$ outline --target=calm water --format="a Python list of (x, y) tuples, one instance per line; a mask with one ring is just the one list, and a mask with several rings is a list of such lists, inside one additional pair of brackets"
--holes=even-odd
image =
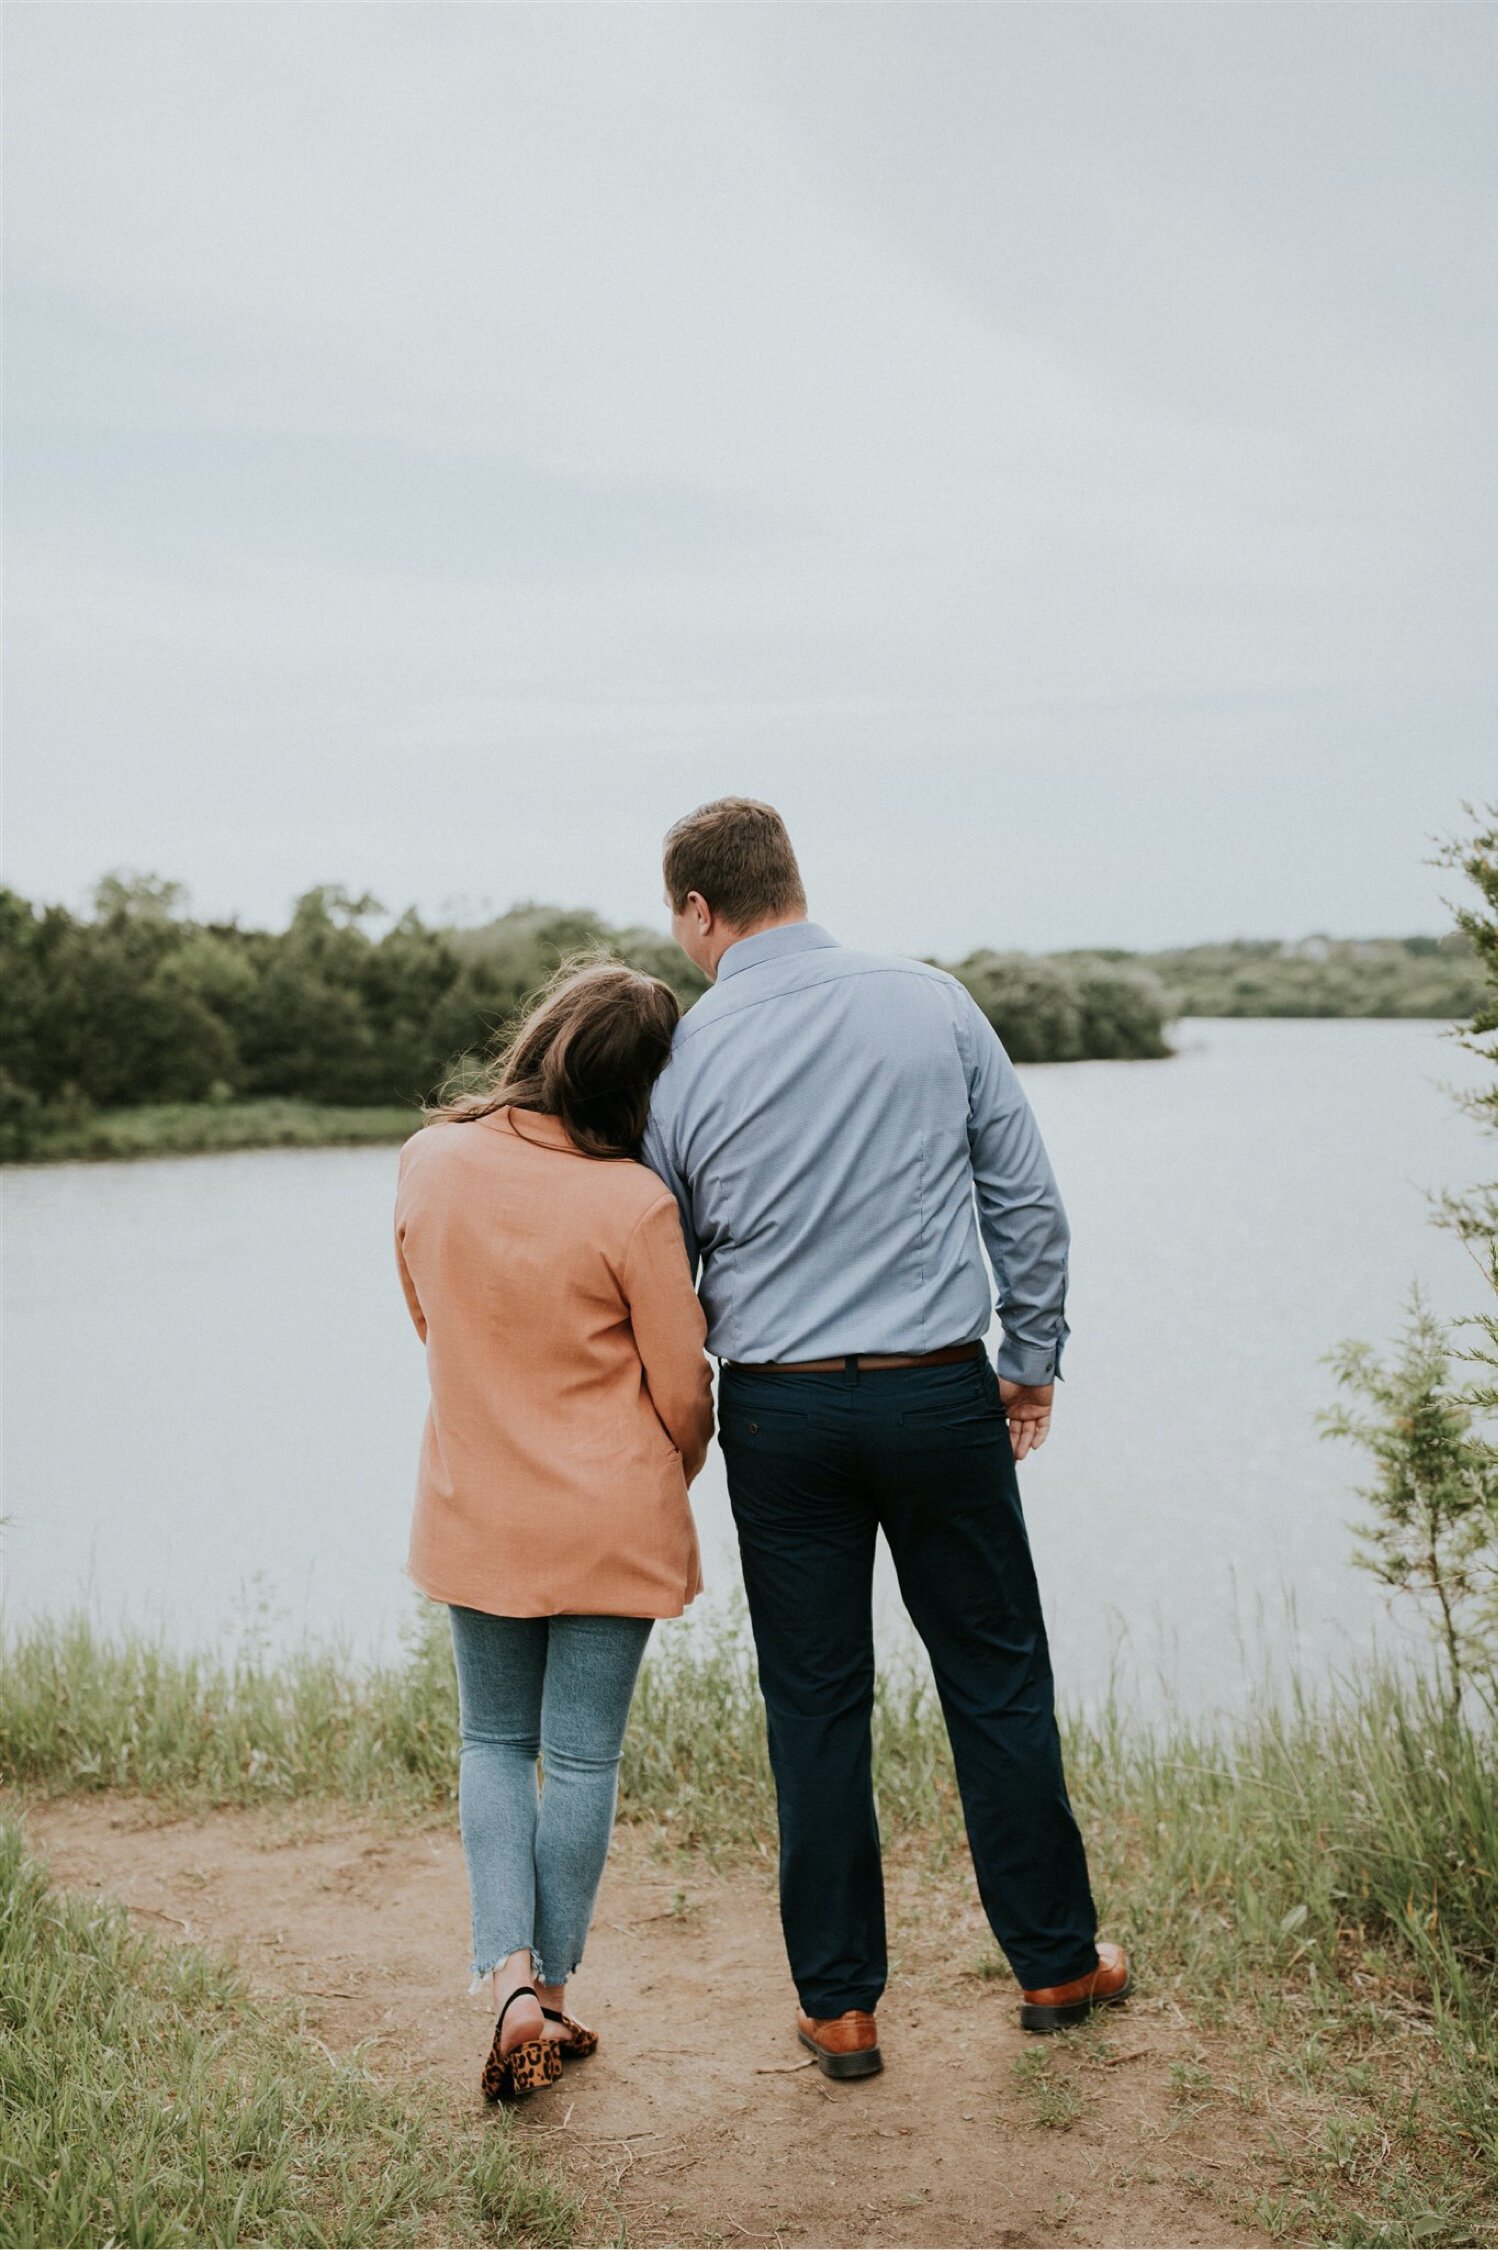
[[(1387, 1338), (1413, 1276), (1447, 1314), (1475, 1309), (1479, 1283), (1457, 1245), (1426, 1224), (1422, 1188), (1462, 1184), (1481, 1173), (1485, 1146), (1439, 1089), (1472, 1069), (1430, 1023), (1215, 1021), (1183, 1024), (1172, 1062), (1038, 1067), (1023, 1073), (1059, 1176), (1075, 1235), (1069, 1342), (1052, 1439), (1021, 1477), (1063, 1694), (1091, 1701), (1114, 1671), (1149, 1704), (1168, 1692), (1190, 1706), (1233, 1704), (1244, 1690), (1246, 1659), (1323, 1671), (1393, 1631), (1374, 1584), (1348, 1564), (1357, 1456), (1316, 1436), (1312, 1417), (1334, 1394), (1321, 1354), (1342, 1337)], [(389, 1233), (396, 1150), (274, 1152), (11, 1172), (7, 1184), (4, 1618), (11, 1624), (86, 1602), (96, 1618), (160, 1628), (178, 1645), (339, 1638), (356, 1656), (389, 1650), (418, 1599), (400, 1573), (425, 1389), (422, 1356), (395, 1283)], [(694, 1495), (712, 1604), (733, 1600), (738, 1578), (721, 1462), (715, 1453)], [(877, 1597), (887, 1647), (907, 1631), (887, 1575)]]

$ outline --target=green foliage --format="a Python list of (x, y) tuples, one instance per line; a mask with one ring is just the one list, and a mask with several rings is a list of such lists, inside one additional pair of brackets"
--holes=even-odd
[(1371, 1511), (1369, 1522), (1355, 1527), (1360, 1546), (1355, 1559), (1388, 1587), (1424, 1602), (1435, 1617), (1453, 1704), (1459, 1707), (1466, 1678), (1487, 1691), (1491, 1680), (1496, 1495), (1494, 1449), (1475, 1439), (1470, 1405), (1453, 1384), (1447, 1333), (1415, 1291), (1396, 1357), (1388, 1367), (1366, 1343), (1346, 1342), (1331, 1356), (1340, 1384), (1367, 1402), (1373, 1413), (1364, 1418), (1341, 1406), (1318, 1417), (1325, 1434), (1355, 1441), (1372, 1456), (1376, 1481), (1360, 1490)]
[[(1469, 834), (1444, 840), (1434, 864), (1457, 869), (1480, 895), (1477, 904), (1464, 899), (1450, 906), (1459, 930), (1479, 964), (1483, 984), (1472, 1019), (1460, 1036), (1463, 1043), (1492, 1064), (1496, 1061), (1497, 998), (1496, 989), (1497, 966), (1497, 846), (1496, 807), (1488, 807), (1482, 821), (1471, 805), (1464, 803), (1463, 811), (1473, 826)], [(1496, 1116), (1496, 1090), (1491, 1084), (1485, 1097), (1487, 1117)]]
[(1158, 1058), (1169, 1053), (1163, 1025), (1176, 1011), (1171, 995), (1149, 970), (1131, 963), (1088, 954), (1048, 957), (980, 951), (953, 966), (952, 973), (968, 988), (1016, 1063), (1102, 1059)]
[[(12, 891), (0, 891), (0, 1157), (105, 1152), (115, 1114), (127, 1109), (277, 1099), (343, 1108), (385, 1106), (413, 1112), (457, 1071), (479, 1068), (497, 1036), (568, 953), (584, 950), (612, 955), (665, 978), (688, 1004), (705, 985), (667, 937), (643, 930), (614, 931), (592, 914), (525, 906), (479, 930), (432, 931), (410, 910), (377, 937), (378, 901), (328, 884), (304, 893), (281, 934), (188, 919), (182, 887), (150, 876), (111, 875), (97, 886), (93, 920), (77, 919), (58, 906), (37, 910)], [(171, 1139), (174, 1146), (231, 1145), (225, 1119), (212, 1135)]]
[(449, 932), (447, 939), (463, 961), (482, 966), (515, 1008), (548, 979), (562, 959), (573, 954), (606, 953), (666, 982), (677, 994), (685, 1009), (707, 989), (707, 981), (667, 935), (635, 927), (615, 929), (588, 910), (564, 911), (548, 906), (525, 902), (487, 925)]
[[(0, 1159), (104, 1149), (92, 1122), (125, 1109), (280, 1099), (344, 1108), (383, 1106), (414, 1110), (438, 1092), (471, 1083), (530, 997), (568, 955), (610, 955), (664, 979), (688, 1007), (706, 982), (664, 933), (613, 928), (592, 912), (526, 903), (478, 928), (430, 929), (410, 910), (375, 935), (383, 910), (373, 897), (322, 884), (303, 894), (282, 933), (193, 921), (182, 886), (153, 875), (115, 872), (96, 885), (91, 919), (0, 892)], [(1018, 1062), (1166, 1055), (1165, 1026), (1175, 1014), (1471, 1014), (1486, 989), (1461, 933), (1452, 938), (1221, 946), (1144, 957), (1106, 951), (1045, 956), (979, 951), (955, 967)], [(1452, 1224), (1472, 1229), (1479, 1219), (1456, 1198)], [(180, 1145), (234, 1145), (189, 1135)]]
[(383, 2088), (355, 2055), (336, 2059), (302, 2031), (294, 2003), (254, 1994), (228, 1960), (196, 1947), (170, 1947), (131, 1929), (125, 1907), (51, 1889), (45, 1867), (26, 1856), (18, 1823), (3, 1819), (0, 1834), (0, 2244), (251, 2244), (568, 2243), (576, 2210), (509, 2134), (455, 2119), (450, 2102), (416, 2084)]
[(28, 1108), (7, 1139), (4, 1119), (14, 1115), (7, 1090), (0, 1076), (0, 1148), (10, 1160), (119, 1160), (261, 1148), (297, 1148), (391, 1144), (405, 1139), (419, 1125), (420, 1113), (413, 1107), (380, 1106), (336, 1107), (277, 1097), (245, 1102), (227, 1099), (222, 1088), (211, 1088), (206, 1099), (189, 1103), (137, 1105), (99, 1112), (78, 1101), (42, 1106), (20, 1089)]
[[(1395, 1360), (1388, 1366), (1364, 1343), (1346, 1341), (1330, 1356), (1340, 1383), (1375, 1409), (1366, 1419), (1340, 1408), (1318, 1417), (1326, 1434), (1353, 1440), (1372, 1456), (1378, 1475), (1362, 1494), (1372, 1510), (1371, 1522), (1358, 1530), (1364, 1551), (1355, 1557), (1390, 1587), (1423, 1599), (1440, 1639), (1455, 1708), (1468, 1679), (1486, 1696), (1492, 1692), (1497, 1460), (1493, 1430), (1496, 1262), (1495, 1191), (1490, 1183), (1435, 1198), (1435, 1221), (1478, 1253), (1492, 1301), (1484, 1314), (1440, 1327), (1415, 1290)], [(1454, 1031), (1461, 1045), (1490, 1065), (1489, 1081), (1477, 1094), (1454, 1097), (1493, 1136), (1495, 1117), (1496, 830), (1493, 809), (1487, 824), (1442, 846), (1437, 864), (1459, 868), (1479, 892), (1479, 904), (1456, 907), (1457, 941), (1472, 951), (1482, 984), (1471, 1020)], [(1454, 1357), (1481, 1367), (1480, 1379), (1461, 1384), (1453, 1379)], [(1464, 1330), (1478, 1327), (1483, 1344), (1457, 1343)]]
[(73, 1792), (126, 1789), (192, 1802), (251, 1804), (310, 1794), (405, 1810), (446, 1802), (455, 1788), (456, 1694), (443, 1610), (425, 1605), (414, 1618), (404, 1661), (355, 1674), (334, 1650), (309, 1648), (272, 1667), (251, 1647), (228, 1659), (174, 1655), (162, 1643), (139, 1636), (101, 1637), (81, 1615), (21, 1630), (5, 1644), (0, 1696), (0, 1776)]
[(1035, 2124), (1044, 2129), (1068, 2130), (1077, 2122), (1083, 2107), (1076, 2078), (1068, 2073), (1065, 2059), (1059, 2056), (1055, 2041), (1049, 2039), (1045, 2044), (1030, 2047), (1012, 2061), (1012, 2073), (1021, 2091), (1028, 2098)]
[(1468, 1015), (1482, 1000), (1486, 982), (1461, 932), (1437, 938), (1342, 940), (1313, 935), (1296, 943), (1241, 941), (1161, 951), (1136, 957), (1172, 992), (1174, 1014), (1208, 1017), (1363, 1017), (1456, 1018)]
[[(1464, 812), (1475, 825), (1470, 835), (1446, 840), (1435, 864), (1458, 869), (1479, 894), (1477, 904), (1462, 900), (1453, 907), (1455, 918), (1484, 973), (1484, 990), (1471, 1018), (1450, 1031), (1457, 1043), (1487, 1066), (1484, 1080), (1475, 1088), (1454, 1093), (1456, 1104), (1479, 1123), (1492, 1147), (1500, 1111), (1500, 1085), (1497, 1081), (1497, 905), (1496, 814), (1492, 806), (1482, 824), (1467, 804)], [(1476, 1329), (1479, 1336), (1456, 1346), (1458, 1356), (1479, 1370), (1464, 1394), (1475, 1410), (1493, 1416), (1496, 1408), (1496, 1346), (1500, 1338), (1494, 1302), (1500, 1277), (1497, 1267), (1497, 1210), (1494, 1184), (1490, 1181), (1434, 1197), (1434, 1222), (1459, 1238), (1487, 1279), (1491, 1302), (1487, 1311), (1457, 1324), (1458, 1330)]]

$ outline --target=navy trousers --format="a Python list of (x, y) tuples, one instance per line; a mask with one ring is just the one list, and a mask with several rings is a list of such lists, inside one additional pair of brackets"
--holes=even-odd
[(996, 1938), (1025, 1990), (1066, 1982), (1095, 1968), (1096, 1921), (1082, 1842), (1067, 1797), (1055, 1717), (1050, 1661), (1006, 1423), (993, 1370), (978, 1358), (939, 1366), (774, 1375), (725, 1365), (720, 1378), (720, 1430), (765, 1707), (779, 1812), (781, 1914), (791, 1971), (804, 2010), (819, 2019), (876, 2006), (886, 1979), (884, 1896), (871, 1771), (870, 1723), (875, 1675), (871, 1602), (876, 1529), (884, 1530), (907, 1609), (928, 1650), (944, 1713), (981, 1900)]

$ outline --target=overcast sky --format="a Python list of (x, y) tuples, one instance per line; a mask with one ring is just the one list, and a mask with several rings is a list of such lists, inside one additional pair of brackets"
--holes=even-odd
[(29, 895), (80, 903), (104, 869), (126, 865), (183, 879), (200, 911), (280, 924), (297, 892), (325, 880), (465, 918), (532, 896), (659, 923), (659, 835), (681, 810), (728, 791), (771, 797), (790, 819), (818, 916), (848, 941), (922, 952), (1445, 928), (1429, 839), (1493, 789), (1493, 10), (1485, 4), (576, 5), (145, 5), (8, 7), (7, 879)]

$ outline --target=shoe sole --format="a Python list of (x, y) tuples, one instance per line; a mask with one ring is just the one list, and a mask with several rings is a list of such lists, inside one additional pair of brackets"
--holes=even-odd
[(880, 2072), (883, 2067), (879, 2046), (845, 2053), (831, 2053), (799, 2029), (797, 2035), (800, 2042), (815, 2058), (821, 2071), (832, 2078), (845, 2079), (861, 2078)]
[(1128, 1971), (1126, 1981), (1117, 1992), (1062, 2006), (1022, 2003), (1019, 2012), (1021, 2028), (1036, 2033), (1058, 2032), (1084, 2021), (1097, 2008), (1116, 2005), (1128, 1998), (1133, 1990), (1133, 1977)]

